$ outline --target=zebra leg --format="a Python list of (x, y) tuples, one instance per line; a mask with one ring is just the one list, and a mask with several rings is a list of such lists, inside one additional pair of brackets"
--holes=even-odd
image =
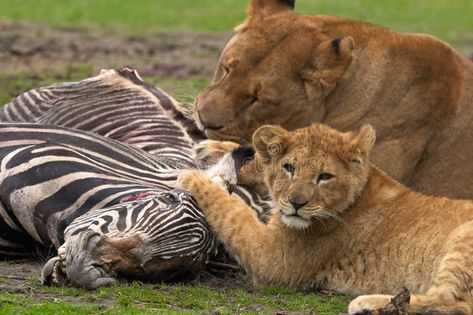
[(63, 286), (69, 283), (66, 272), (65, 251), (64, 245), (58, 249), (58, 255), (48, 260), (48, 261), (43, 267), (41, 274), (41, 281), (43, 285), (47, 285), (49, 286), (54, 285)]
[[(267, 223), (269, 220), (273, 207), (272, 200), (268, 197), (260, 197), (268, 195), (266, 194), (259, 195), (258, 192), (247, 189), (244, 187), (240, 186), (241, 175), (239, 171), (244, 170), (243, 166), (248, 165), (249, 162), (253, 160), (255, 151), (249, 146), (240, 146), (232, 150), (228, 147), (229, 152), (227, 152), (219, 159), (217, 163), (209, 167), (205, 168), (205, 174), (211, 178), (216, 183), (242, 199), (245, 202), (255, 211), (261, 221)], [(210, 140), (208, 141), (202, 141), (208, 143), (214, 143), (217, 145), (222, 142)], [(229, 144), (236, 145), (236, 144), (229, 142)], [(263, 188), (266, 189), (263, 183)], [(264, 190), (260, 188), (259, 190)]]
[(193, 149), (194, 156), (194, 160), (199, 169), (206, 169), (215, 164), (227, 153), (240, 146), (238, 144), (233, 142), (227, 141), (203, 140), (196, 144)]
[(238, 180), (238, 175), (241, 167), (251, 161), (254, 157), (255, 152), (253, 148), (248, 146), (241, 146), (224, 155), (218, 162), (218, 163), (209, 168), (205, 170), (206, 175), (210, 177), (216, 183), (222, 187), (227, 189), (231, 194), (236, 187)]

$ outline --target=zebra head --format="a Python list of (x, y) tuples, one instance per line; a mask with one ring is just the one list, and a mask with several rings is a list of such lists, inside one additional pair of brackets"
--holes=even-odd
[(153, 282), (165, 280), (172, 280), (200, 269), (215, 245), (215, 239), (201, 211), (192, 197), (183, 190), (174, 189), (169, 191), (152, 191), (127, 198), (124, 202), (112, 207), (91, 211), (73, 221), (64, 232), (66, 241), (58, 250), (59, 256), (51, 259), (43, 268), (42, 277), (43, 283), (68, 283), (89, 289), (93, 289), (127, 279), (135, 279)]

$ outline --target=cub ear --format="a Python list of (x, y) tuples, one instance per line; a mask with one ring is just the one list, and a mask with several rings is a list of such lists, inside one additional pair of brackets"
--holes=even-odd
[(252, 141), (255, 149), (258, 154), (265, 159), (269, 160), (274, 157), (279, 156), (285, 153), (287, 146), (287, 140), (289, 132), (279, 126), (271, 125), (266, 125), (261, 127), (254, 132)]
[(353, 133), (349, 132), (344, 134), (344, 139), (348, 144), (350, 159), (355, 162), (361, 162), (368, 159), (371, 152), (374, 146), (376, 137), (375, 130), (371, 125), (367, 124), (360, 128), (359, 133)]
[(304, 79), (306, 83), (306, 90), (310, 100), (314, 100), (318, 96), (327, 96), (333, 89), (338, 81), (343, 78), (353, 61), (355, 44), (353, 38), (349, 36), (344, 38), (336, 38), (324, 41), (316, 48), (313, 58), (308, 67), (302, 71), (302, 79)]

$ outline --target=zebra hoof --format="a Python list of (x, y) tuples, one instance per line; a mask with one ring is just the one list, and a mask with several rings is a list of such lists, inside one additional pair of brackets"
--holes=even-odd
[(105, 236), (94, 231), (88, 230), (68, 238), (65, 244), (66, 254), (66, 271), (67, 277), (70, 283), (76, 286), (91, 290), (93, 289), (118, 283), (117, 275), (113, 265), (113, 259), (110, 259), (106, 254), (110, 246), (107, 241)]
[(43, 285), (51, 286), (54, 285), (62, 286), (67, 284), (68, 282), (67, 276), (64, 271), (62, 267), (61, 256), (57, 256), (50, 259), (45, 265), (42, 270), (41, 275), (41, 281)]

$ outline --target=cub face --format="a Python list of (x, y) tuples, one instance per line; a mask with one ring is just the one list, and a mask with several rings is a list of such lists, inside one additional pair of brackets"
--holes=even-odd
[(352, 204), (363, 189), (367, 182), (370, 166), (368, 158), (375, 141), (375, 133), (372, 127), (368, 125), (364, 126), (356, 133), (342, 133), (321, 124), (314, 124), (310, 126), (290, 132), (278, 126), (263, 126), (256, 131), (253, 136), (253, 144), (256, 150), (257, 156), (255, 163), (262, 163), (257, 167), (262, 167), (265, 175), (265, 180), (273, 199), (281, 211), (283, 223), (292, 228), (303, 229), (309, 227), (313, 220), (334, 219), (340, 219), (340, 215)]
[(249, 3), (247, 20), (237, 28), (237, 34), (228, 42), (221, 55), (211, 85), (199, 94), (194, 104), (194, 115), (198, 126), (210, 139), (238, 141), (242, 139), (250, 140), (254, 131), (264, 124), (278, 124), (289, 130), (306, 126), (321, 120), (326, 113), (324, 102), (325, 98), (335, 87), (337, 82), (343, 78), (352, 64), (354, 53), (354, 43), (352, 37), (340, 38), (331, 38), (321, 32), (318, 24), (311, 21), (309, 17), (300, 15), (292, 11), (291, 2), (283, 0), (253, 0)]

